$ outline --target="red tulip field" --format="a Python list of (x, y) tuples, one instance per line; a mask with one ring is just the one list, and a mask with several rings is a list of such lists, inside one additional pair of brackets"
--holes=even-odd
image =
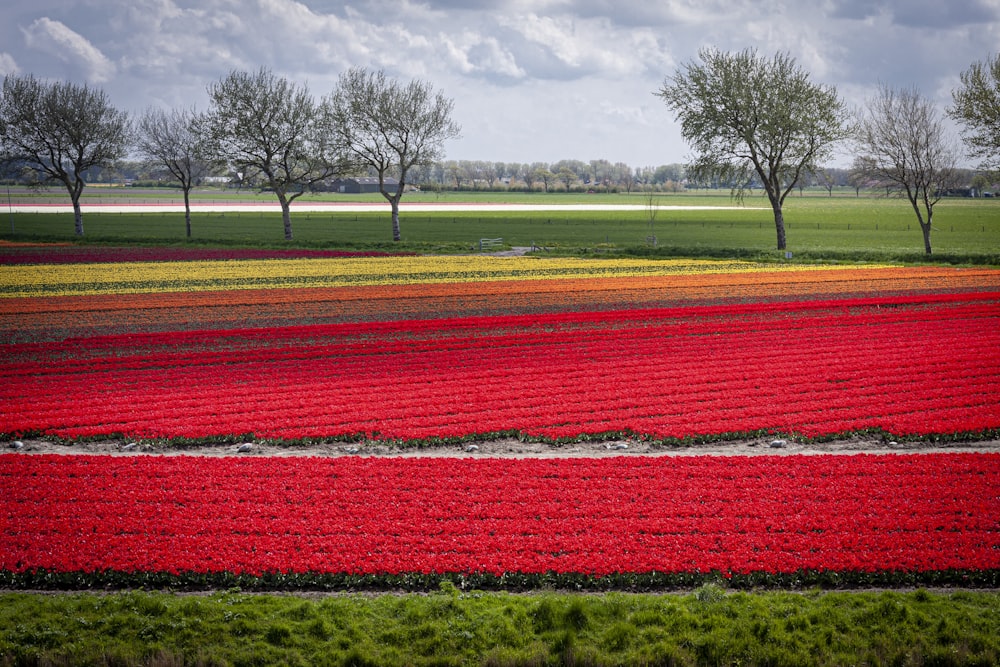
[(599, 459), (317, 458), (264, 458), (6, 456), (0, 462), (4, 490), (18, 497), (5, 503), (0, 568), (15, 573), (34, 571), (99, 573), (108, 571), (253, 575), (333, 575), (387, 575), (394, 584), (405, 574), (455, 573), (478, 581), (502, 581), (505, 574), (614, 576), (663, 574), (668, 582), (690, 573), (722, 572), (727, 577), (845, 572), (879, 582), (879, 573), (938, 573), (931, 581), (981, 582), (1000, 567), (999, 497), (1000, 456), (994, 454), (714, 457), (612, 457)]
[[(719, 575), (747, 584), (904, 585), (928, 583), (995, 586), (1000, 580), (1000, 453), (993, 449), (849, 455), (668, 456), (672, 450), (740, 439), (822, 441), (862, 436), (915, 444), (991, 441), (1000, 428), (1000, 270), (923, 267), (807, 267), (640, 260), (580, 260), (253, 253), (216, 255), (10, 246), (0, 249), (0, 355), (0, 439), (12, 446), (0, 458), (0, 581), (17, 588), (140, 585), (418, 588), (447, 577), (483, 587), (565, 586), (633, 589), (675, 586)], [(467, 456), (192, 456), (184, 448), (249, 442), (294, 448), (320, 442), (381, 443), (405, 450), (502, 439), (566, 445), (582, 442), (644, 442), (655, 454), (512, 459)], [(73, 455), (75, 444), (97, 441), (140, 442), (159, 455)], [(31, 452), (34, 442), (59, 443), (64, 454)]]
[(1000, 331), (996, 292), (933, 296), (488, 317), (123, 335), (15, 346), (3, 371), (1, 432), (21, 436), (219, 439), (235, 435), (262, 439), (383, 438), (408, 441), (510, 434), (558, 439), (625, 433), (660, 439), (684, 439), (771, 430), (817, 437), (877, 428), (901, 436), (985, 432), (1000, 423), (1000, 409), (994, 389), (1000, 377)]

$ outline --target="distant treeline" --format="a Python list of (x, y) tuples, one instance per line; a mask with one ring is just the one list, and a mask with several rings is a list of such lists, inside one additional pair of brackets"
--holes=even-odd
[[(568, 160), (526, 163), (471, 160), (449, 160), (411, 169), (410, 183), (423, 190), (545, 192), (679, 192), (689, 189), (730, 189), (733, 184), (716, 181), (710, 182), (697, 181), (688, 176), (687, 164), (676, 163), (636, 168), (621, 162)], [(111, 168), (93, 169), (84, 175), (88, 183), (119, 183), (143, 186), (170, 187), (179, 185), (163, 168), (140, 161), (122, 161)], [(823, 188), (828, 190), (852, 188), (858, 191), (869, 189), (870, 182), (850, 168), (825, 167), (799, 178), (798, 189)], [(955, 196), (988, 196), (1000, 190), (1000, 186), (979, 170), (961, 169), (964, 187), (956, 189)], [(206, 178), (202, 185), (261, 187), (265, 185), (223, 170)], [(37, 175), (33, 170), (21, 168), (16, 164), (8, 164), (0, 176), (0, 183), (30, 185)], [(315, 188), (320, 191), (333, 189), (331, 183), (320, 184)], [(760, 184), (750, 183), (751, 188), (759, 188)]]

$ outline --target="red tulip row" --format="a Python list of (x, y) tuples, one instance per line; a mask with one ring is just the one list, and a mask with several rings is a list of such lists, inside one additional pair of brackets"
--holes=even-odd
[(205, 439), (247, 434), (278, 439), (370, 437), (415, 440), (514, 432), (551, 439), (628, 432), (668, 439), (775, 430), (814, 437), (878, 428), (901, 436), (991, 431), (1000, 427), (1000, 294), (969, 293), (937, 296), (471, 318), (117, 336), (6, 346), (6, 363), (0, 372), (0, 435), (46, 434), (69, 438), (108, 436)]
[(904, 455), (713, 457), (616, 457), (600, 459), (297, 458), (210, 458), (179, 456), (112, 456), (0, 455), (0, 571), (231, 573), (299, 572), (364, 574), (423, 573), (580, 573), (598, 577), (615, 573), (673, 572), (782, 573), (801, 571), (873, 572), (994, 571), (1000, 569), (1000, 454)]

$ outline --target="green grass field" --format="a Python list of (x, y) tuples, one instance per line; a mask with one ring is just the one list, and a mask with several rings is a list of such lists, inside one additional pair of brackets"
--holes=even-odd
[[(659, 210), (651, 224), (648, 210), (597, 212), (527, 212), (461, 211), (437, 213), (403, 210), (401, 216), (402, 242), (392, 243), (388, 204), (378, 213), (313, 213), (292, 208), (293, 242), (285, 242), (279, 213), (264, 212), (199, 213), (197, 203), (224, 201), (232, 192), (198, 192), (193, 208), (192, 239), (186, 240), (182, 213), (84, 213), (86, 242), (223, 244), (407, 250), (422, 252), (465, 252), (478, 247), (479, 238), (502, 238), (506, 246), (542, 246), (550, 252), (577, 254), (635, 254), (673, 256), (711, 256), (783, 259), (785, 254), (777, 252), (773, 216), (762, 195), (747, 198), (740, 207), (723, 192), (657, 196), (660, 206), (736, 206), (727, 210)], [(895, 260), (919, 262), (928, 260), (914, 213), (904, 200), (841, 194), (832, 198), (815, 192), (804, 196), (790, 195), (784, 206), (788, 245), (794, 259), (849, 261)], [(1000, 199), (948, 199), (937, 204), (932, 235), (933, 262), (1000, 264)], [(403, 199), (406, 203), (624, 203), (645, 206), (645, 195), (591, 195), (475, 193), (414, 193)], [(72, 214), (27, 214), (8, 212), (6, 224), (0, 219), (0, 239), (74, 241)], [(104, 203), (179, 203), (179, 193), (173, 190), (119, 191), (112, 194), (91, 193), (89, 201)], [(379, 195), (328, 195), (310, 195), (297, 200), (298, 205), (320, 201), (380, 201)], [(274, 201), (273, 196), (244, 192), (240, 201)], [(52, 190), (46, 196), (55, 203), (67, 203)], [(25, 204), (33, 194), (23, 193), (11, 199)]]
[(0, 665), (492, 665), (788, 665), (996, 665), (1000, 658), (1000, 598), (994, 593), (873, 592), (869, 593), (803, 592), (734, 593), (710, 583), (690, 593), (658, 595), (609, 594), (601, 595), (543, 593), (528, 595), (443, 590), (429, 595), (342, 595), (309, 597), (248, 594), (236, 591), (194, 596), (139, 592), (41, 596), (16, 593), (0, 594)]

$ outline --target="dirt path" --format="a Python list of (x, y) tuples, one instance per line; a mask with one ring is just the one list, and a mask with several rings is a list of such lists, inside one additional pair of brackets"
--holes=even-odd
[(983, 452), (1000, 453), (1000, 440), (941, 443), (887, 441), (875, 438), (861, 438), (804, 443), (783, 439), (762, 438), (727, 442), (672, 446), (656, 445), (637, 440), (620, 440), (601, 442), (582, 442), (557, 445), (506, 439), (431, 446), (399, 446), (378, 442), (343, 443), (337, 442), (297, 445), (258, 443), (244, 443), (209, 445), (166, 445), (113, 440), (67, 443), (36, 440), (9, 441), (2, 443), (2, 451), (27, 454), (106, 455), (124, 455), (273, 456), (314, 456), (323, 457), (356, 456), (507, 458), (560, 458), (626, 456), (682, 456), (701, 455), (728, 456), (853, 454), (901, 454), (947, 452)]

